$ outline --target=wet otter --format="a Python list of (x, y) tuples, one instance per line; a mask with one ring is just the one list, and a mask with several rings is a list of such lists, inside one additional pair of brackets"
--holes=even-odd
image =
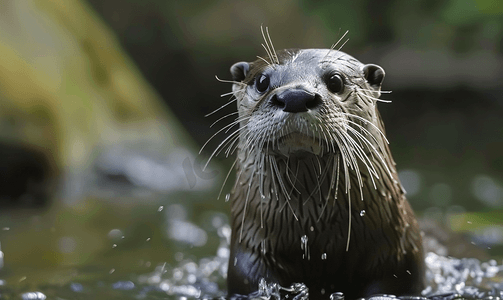
[(347, 299), (382, 293), (399, 295), (419, 293), (423, 287), (424, 263), (420, 232), (414, 214), (405, 197), (384, 133), (384, 127), (376, 106), (385, 72), (381, 67), (371, 64), (363, 64), (347, 54), (333, 49), (292, 49), (275, 52), (270, 42), (265, 44), (269, 59), (261, 58), (253, 62), (240, 62), (232, 65), (233, 95), (237, 101), (239, 129), (228, 137), (221, 145), (238, 151), (236, 162), (237, 180), (230, 195), (232, 235), (228, 277), (228, 294), (247, 294), (257, 290), (261, 278), (286, 286), (299, 281), (307, 285), (311, 299), (326, 298), (333, 292), (343, 292)]

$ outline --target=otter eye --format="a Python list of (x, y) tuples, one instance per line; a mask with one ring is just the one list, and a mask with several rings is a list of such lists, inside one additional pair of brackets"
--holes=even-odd
[(329, 90), (334, 93), (340, 93), (343, 91), (344, 87), (344, 83), (342, 77), (338, 74), (333, 74), (328, 78), (326, 83)]
[(256, 83), (255, 83), (257, 91), (261, 93), (264, 93), (269, 87), (270, 80), (268, 75), (264, 74), (260, 74), (256, 79)]

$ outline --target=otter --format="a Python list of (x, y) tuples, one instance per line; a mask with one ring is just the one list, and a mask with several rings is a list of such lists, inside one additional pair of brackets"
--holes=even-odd
[(292, 49), (276, 51), (266, 39), (267, 58), (260, 57), (252, 62), (238, 62), (231, 67), (233, 98), (237, 101), (238, 117), (231, 125), (239, 125), (239, 129), (226, 138), (219, 148), (228, 146), (227, 153), (237, 150), (237, 157), (235, 162), (236, 182), (230, 194), (232, 228), (228, 274), (228, 295), (244, 295), (257, 291), (260, 279), (285, 286), (300, 282), (307, 285), (310, 299), (328, 299), (333, 292), (343, 292), (347, 300), (379, 293), (402, 295), (419, 294), (424, 287), (424, 260), (420, 230), (412, 209), (406, 199), (384, 131), (384, 126), (377, 108), (385, 72), (379, 65), (365, 64), (338, 49)]

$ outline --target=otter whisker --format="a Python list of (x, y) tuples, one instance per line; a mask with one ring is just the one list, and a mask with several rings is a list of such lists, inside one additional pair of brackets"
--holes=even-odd
[[(349, 127), (347, 128), (348, 132), (343, 134), (347, 136), (346, 137), (347, 141), (354, 147), (354, 151), (361, 161), (366, 164), (367, 160), (371, 164), (373, 163), (371, 162), (370, 162), (366, 152), (365, 151), (364, 147), (365, 147), (360, 138), (359, 137), (357, 142), (350, 134), (360, 134), (353, 128)], [(369, 141), (364, 138), (363, 139), (368, 142)], [(369, 172), (371, 171), (369, 168)]]
[[(242, 122), (250, 119), (252, 117), (250, 116), (242, 116), (244, 117), (239, 117), (236, 119), (231, 123), (229, 125), (231, 124), (238, 125)], [(225, 133), (228, 133), (230, 129), (231, 130), (233, 126), (228, 127), (225, 131)]]
[(217, 198), (218, 201), (220, 198), (226, 183), (236, 164), (238, 160), (238, 158), (236, 158), (230, 168), (224, 180), (218, 195)]
[[(318, 191), (322, 192), (321, 191), (321, 183), (319, 182), (323, 182), (325, 179), (328, 173), (328, 168), (323, 168), (323, 174), (322, 172), (321, 165), (318, 157), (315, 158), (318, 160), (319, 168), (319, 173), (320, 173), (316, 178), (316, 188), (311, 192), (307, 198), (303, 203), (303, 205), (306, 205), (309, 200), (314, 198), (314, 194), (319, 192)], [(315, 169), (317, 168), (313, 161), (313, 159), (311, 159), (311, 163), (314, 170)]]
[(370, 89), (365, 89), (360, 87), (358, 90), (360, 91), (369, 92), (375, 92), (384, 93), (391, 94), (392, 92), (391, 90), (387, 91), (389, 90), (380, 90), (378, 91)]
[(349, 117), (352, 117), (364, 122), (365, 123), (370, 125), (379, 132), (381, 136), (388, 145), (389, 143), (384, 133), (381, 130), (381, 129), (374, 124), (368, 120), (367, 120), (364, 118), (357, 115), (352, 114), (345, 112), (343, 112), (343, 114)]
[[(361, 199), (363, 202), (363, 193), (362, 189), (363, 185), (363, 181), (361, 175), (358, 164), (354, 155), (351, 156), (355, 159), (353, 159), (354, 169), (357, 177), (359, 188)], [(343, 131), (341, 135), (342, 136), (344, 137), (345, 141), (346, 142), (353, 145), (356, 149), (360, 148), (361, 149), (359, 145), (349, 136), (349, 134)], [(357, 156), (359, 157), (362, 162), (364, 162), (364, 158), (362, 157), (358, 151), (355, 151)], [(349, 148), (350, 147), (347, 143), (347, 147)]]
[(295, 177), (295, 181), (292, 181), (290, 174), (292, 171), (289, 166), (290, 164), (290, 157), (288, 157), (286, 163), (286, 176), (291, 185), (294, 191), (295, 190), (299, 195), (300, 193), (300, 192), (295, 186), (295, 184), (297, 180), (297, 176), (298, 172), (299, 164), (295, 164), (297, 165)]
[[(257, 58), (258, 58), (265, 62), (267, 65), (272, 66), (273, 66), (271, 63), (264, 58), (260, 56), (257, 56)], [(264, 47), (263, 43), (262, 46)]]
[(350, 241), (351, 233), (352, 216), (351, 207), (351, 193), (348, 193), (348, 230), (347, 237), (346, 252), (350, 251), (349, 250)]
[(273, 188), (272, 189), (276, 198), (277, 202), (278, 201), (280, 200), (278, 194), (278, 186), (277, 188), (275, 173), (272, 164), (272, 159), (271, 155), (267, 155), (267, 160), (270, 170), (271, 177), (272, 183)]
[(356, 92), (357, 94), (363, 97), (364, 97), (374, 100), (378, 102), (388, 103), (392, 103), (392, 101), (390, 100), (383, 99), (375, 97), (365, 94), (361, 93), (357, 91)]
[[(223, 131), (225, 132), (223, 133), (228, 133), (229, 130), (236, 125), (238, 125), (243, 121), (247, 120), (251, 117), (248, 116), (244, 116), (246, 117), (239, 117), (234, 120), (233, 121), (222, 128), (220, 129), (205, 142), (201, 148), (200, 153), (211, 140), (217, 135)], [(237, 130), (241, 130), (241, 127), (240, 129)]]
[(337, 50), (337, 51), (341, 51), (341, 50), (349, 40), (349, 38), (347, 39), (346, 40)]
[(216, 74), (215, 77), (217, 80), (218, 81), (222, 83), (228, 83), (240, 85), (243, 85), (243, 83), (238, 81), (230, 80), (228, 80), (220, 79)]
[[(324, 213), (326, 208), (328, 205), (331, 193), (332, 187), (333, 186), (330, 186), (328, 192), (327, 190), (327, 195), (325, 198), (325, 202), (324, 204), (317, 220), (317, 222), (319, 222)], [(328, 171), (330, 163), (331, 162), (333, 161), (333, 164), (335, 164), (335, 161), (334, 156), (331, 156), (329, 162), (327, 162), (327, 165), (326, 170)], [(332, 167), (332, 175), (331, 181), (333, 181), (335, 176), (333, 173), (335, 170), (335, 165), (333, 169)], [(321, 192), (321, 189), (320, 190)]]
[(319, 157), (317, 156), (315, 156), (317, 164), (318, 164), (318, 168), (320, 176), (321, 176), (322, 171), (322, 167), (320, 161), (319, 162)]
[[(368, 171), (371, 179), (375, 187), (374, 175), (378, 178), (377, 172), (372, 162), (365, 153), (361, 146), (353, 139), (348, 136), (348, 140), (354, 147), (355, 152), (358, 158), (360, 158), (360, 161), (364, 164)], [(360, 182), (360, 186), (363, 186), (363, 183)], [(348, 130), (354, 130), (353, 128), (349, 129), (348, 127)], [(362, 198), (361, 200), (363, 200), (363, 193), (362, 196), (361, 194)]]
[(371, 137), (373, 141), (375, 141), (376, 144), (380, 145), (379, 142), (375, 136), (369, 131), (366, 128), (359, 124), (355, 122), (348, 119), (347, 122), (352, 125), (356, 126), (357, 129), (359, 129), (367, 135)]
[[(238, 133), (232, 140), (229, 140), (227, 148), (225, 151), (226, 158), (227, 157), (228, 157), (234, 153), (235, 151), (239, 146), (239, 142), (240, 138)], [(238, 132), (238, 130), (235, 131)]]
[(224, 104), (218, 108), (207, 114), (204, 116), (206, 117), (210, 116), (217, 112), (226, 107), (232, 103), (237, 100), (237, 98), (236, 94), (239, 93), (243, 93), (245, 89), (244, 87), (243, 89), (237, 90), (232, 92), (232, 94), (234, 94), (227, 103)]
[(339, 157), (341, 156), (337, 156), (337, 164), (338, 165), (334, 166), (334, 170), (336, 168), (337, 171), (336, 186), (334, 194), (334, 204), (337, 199), (338, 195), (339, 179), (340, 170)]
[(279, 61), (276, 55), (276, 53), (273, 47), (272, 41), (269, 34), (268, 27), (265, 27), (266, 31), (266, 33), (264, 33), (264, 29), (262, 25), (261, 27), (261, 31), (265, 44), (266, 45), (262, 44), (262, 45), (266, 50), (267, 53), (273, 64), (279, 64)]
[(230, 113), (222, 117), (221, 117), (211, 124), (210, 127), (211, 128), (216, 124), (222, 120), (234, 115), (236, 115), (239, 113), (237, 112), (233, 112), (231, 113)]
[[(348, 198), (348, 212), (349, 216), (348, 223), (348, 237), (346, 245), (346, 252), (348, 252), (349, 248), (349, 243), (351, 239), (351, 192), (350, 194), (351, 187), (351, 181), (349, 177), (349, 175), (348, 164), (344, 162), (346, 159), (344, 155), (342, 155), (342, 161), (344, 168), (344, 174), (346, 185), (346, 194)], [(338, 142), (336, 143), (340, 144), (339, 143), (337, 136), (338, 135), (334, 136)], [(359, 174), (359, 172), (356, 173)]]
[(269, 64), (268, 65), (273, 67), (274, 69), (274, 62), (272, 58), (272, 54), (270, 54), (268, 47), (267, 49), (268, 45), (266, 44), (267, 45), (261, 44), (262, 46), (265, 50), (269, 57), (271, 61), (272, 62), (268, 62), (267, 60), (265, 61)]
[(351, 151), (349, 151), (351, 148), (348, 143), (345, 136), (344, 135), (345, 132), (343, 131), (339, 131), (341, 132), (337, 132), (337, 134), (341, 139), (341, 141), (344, 146), (343, 148), (346, 150), (346, 154), (347, 153), (349, 158), (348, 165), (352, 167), (352, 168), (350, 169), (355, 170), (354, 166), (357, 166), (357, 161), (355, 157)]
[(285, 195), (288, 201), (289, 200), (291, 199), (290, 192), (289, 194), (284, 183), (282, 179), (282, 177), (277, 165), (276, 159), (274, 157), (272, 160), (272, 165), (276, 173), (280, 187), (285, 194)]
[(281, 177), (281, 173), (279, 171), (275, 157), (271, 156), (269, 156), (272, 167), (274, 170), (276, 177), (281, 188), (286, 197), (285, 199), (286, 203), (290, 209), (296, 221), (298, 221), (298, 218), (290, 203), (290, 195), (287, 191), (285, 187)]
[(341, 154), (342, 160), (343, 158), (342, 163), (344, 170), (344, 174), (346, 186), (346, 195), (348, 192), (350, 187), (349, 176), (349, 172), (348, 167), (349, 163), (348, 159), (351, 155), (348, 151), (345, 146), (339, 138), (339, 133), (336, 131), (334, 131), (335, 135), (331, 135), (333, 139), (337, 144)]
[[(263, 39), (265, 44), (262, 44), (262, 45), (269, 57), (271, 61), (272, 66), (274, 67), (275, 64), (279, 64), (279, 61), (276, 60), (273, 51), (272, 46), (270, 45), (265, 33), (264, 34), (264, 29), (262, 25), (261, 27), (261, 31)], [(266, 26), (267, 35), (269, 34), (268, 31), (267, 27)]]
[(207, 117), (208, 117), (219, 111), (235, 101), (236, 101), (236, 100), (235, 96), (233, 99), (232, 97), (229, 101), (218, 108), (209, 113), (204, 116)]
[(238, 129), (222, 141), (216, 148), (209, 158), (206, 164), (205, 165), (205, 169), (210, 162), (212, 158), (220, 154), (223, 150), (225, 146), (226, 145), (232, 141), (234, 141), (237, 139), (239, 139), (239, 134), (240, 130)]
[(358, 148), (359, 152), (361, 152), (362, 155), (366, 156), (366, 152), (365, 149), (366, 149), (370, 152), (371, 150), (376, 151), (378, 150), (373, 146), (373, 145), (370, 140), (365, 137), (362, 133), (357, 130), (358, 129), (362, 130), (364, 133), (368, 133), (376, 142), (378, 144), (379, 144), (373, 135), (360, 125), (348, 120), (348, 124), (352, 124), (357, 127), (355, 129), (351, 126), (347, 126), (347, 131), (355, 135), (356, 139), (357, 137), (359, 142), (356, 146), (362, 146)]
[(235, 91), (231, 91), (220, 95), (221, 98), (231, 95), (235, 95), (236, 92)]
[[(349, 30), (346, 30), (346, 31), (339, 39), (336, 43), (332, 44), (332, 45), (325, 56), (324, 56), (322, 60), (325, 60), (326, 58), (335, 48), (341, 41), (349, 32)], [(339, 32), (340, 34), (340, 31)]]
[(266, 27), (266, 31), (270, 46), (271, 49), (273, 54), (274, 54), (275, 60), (278, 65), (280, 64), (279, 60), (274, 47), (273, 44), (273, 43), (268, 30), (268, 27)]
[(240, 136), (239, 134), (236, 136), (231, 140), (229, 140), (227, 144), (228, 144), (226, 149), (224, 153), (225, 153), (225, 156), (228, 157), (234, 153), (238, 148), (239, 146)]
[[(240, 131), (240, 129), (238, 129), (222, 141), (218, 147), (213, 151), (203, 169), (204, 170), (205, 170), (211, 160), (215, 155), (221, 151), (221, 145), (225, 145), (226, 142), (234, 136), (234, 134), (239, 133)], [(200, 150), (200, 154), (201, 152), (205, 146), (210, 141), (208, 140), (203, 146), (204, 147)], [(230, 127), (237, 125), (234, 123), (232, 123), (226, 126), (233, 125)], [(220, 132), (221, 130), (217, 131)]]
[(356, 131), (354, 131), (355, 134), (362, 138), (363, 141), (367, 141), (369, 146), (372, 148), (373, 152), (374, 153), (378, 156), (379, 160), (384, 167), (388, 174), (390, 178), (393, 178), (387, 164), (384, 159), (374, 146), (358, 132)]
[(218, 130), (215, 134), (214, 134), (204, 143), (199, 152), (199, 154), (201, 154), (203, 150), (210, 141), (217, 135), (221, 132), (225, 130), (229, 127), (232, 127), (238, 124), (239, 123), (233, 122)]
[[(334, 50), (335, 48), (342, 40), (349, 32), (349, 30), (346, 30), (346, 31), (336, 43), (331, 46), (330, 50)], [(338, 49), (340, 50), (344, 44)]]

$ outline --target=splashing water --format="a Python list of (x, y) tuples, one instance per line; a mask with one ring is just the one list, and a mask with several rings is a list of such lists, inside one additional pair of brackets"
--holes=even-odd
[[(494, 260), (483, 262), (473, 258), (458, 259), (439, 255), (429, 252), (426, 257), (427, 272), (426, 277), (428, 287), (420, 295), (403, 297), (398, 297), (391, 295), (375, 295), (365, 299), (372, 300), (441, 300), (464, 299), (477, 299), (494, 300), (503, 298), (503, 265), (499, 264)], [(180, 297), (209, 298), (223, 297), (226, 293), (220, 289), (215, 282), (223, 283), (226, 279), (227, 263), (229, 253), (230, 227), (226, 224), (219, 228), (219, 235), (222, 240), (216, 256), (204, 259), (197, 263), (189, 260), (172, 269), (170, 274), (166, 271), (157, 270), (154, 274), (140, 276), (140, 282), (147, 282), (158, 286), (169, 295), (175, 295)], [(287, 299), (304, 300), (309, 299), (309, 290), (303, 283), (295, 283), (288, 287), (281, 286), (276, 283), (270, 283), (262, 279), (256, 292), (246, 296), (239, 297), (239, 299)], [(308, 258), (308, 236), (301, 236), (301, 247), (305, 252), (304, 256)], [(344, 300), (344, 294), (339, 292), (327, 295), (327, 299), (338, 300)]]

